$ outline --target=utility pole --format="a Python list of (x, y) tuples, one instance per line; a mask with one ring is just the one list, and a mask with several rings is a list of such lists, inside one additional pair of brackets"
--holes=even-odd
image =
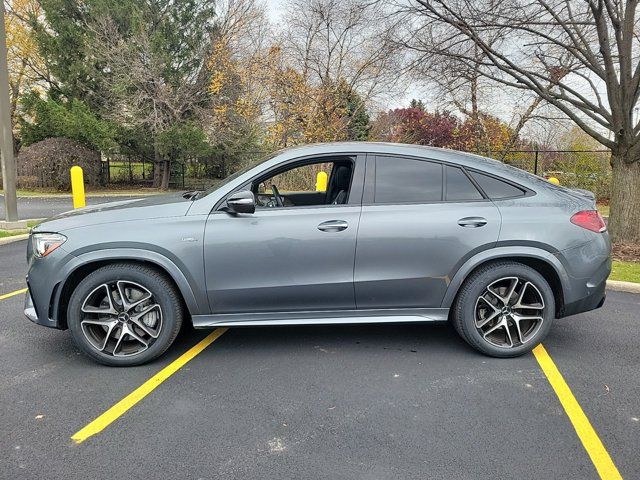
[(5, 13), (4, 0), (0, 0), (0, 152), (2, 167), (2, 173), (3, 183), (6, 226), (10, 227), (12, 222), (18, 222), (17, 207), (16, 184), (16, 165), (13, 153), (13, 137), (9, 101), (9, 85), (5, 23), (4, 19)]

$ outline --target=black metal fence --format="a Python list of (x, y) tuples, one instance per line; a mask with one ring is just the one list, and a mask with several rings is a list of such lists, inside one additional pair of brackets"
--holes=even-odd
[[(148, 160), (125, 156), (115, 156), (107, 159), (102, 162), (102, 175), (103, 183), (114, 185), (125, 185), (152, 186), (154, 179), (154, 163)], [(172, 162), (171, 166), (170, 183), (170, 187), (177, 188), (185, 188), (186, 183), (185, 181), (186, 171), (184, 163)]]
[(110, 157), (102, 161), (102, 174), (106, 183), (114, 183), (133, 184), (142, 182), (153, 181), (154, 167), (153, 162), (122, 155)]
[[(229, 174), (255, 161), (266, 154), (262, 151), (250, 151), (245, 153), (240, 157), (231, 157), (227, 155), (220, 155), (215, 158), (194, 158), (179, 162), (172, 160), (169, 186), (173, 188), (194, 189), (205, 189), (224, 178)], [(154, 163), (148, 159), (123, 155), (111, 155), (102, 162), (102, 172), (101, 176), (103, 184), (141, 186), (152, 186), (154, 179)]]
[(486, 156), (499, 160), (516, 167), (544, 177), (556, 177), (563, 186), (586, 189), (594, 192), (597, 198), (605, 200), (609, 198), (611, 189), (610, 150), (511, 150), (513, 151), (485, 153)]

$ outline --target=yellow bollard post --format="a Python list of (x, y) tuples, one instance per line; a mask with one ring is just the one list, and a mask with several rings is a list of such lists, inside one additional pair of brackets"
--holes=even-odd
[(317, 173), (316, 181), (316, 185), (315, 187), (316, 191), (325, 191), (327, 190), (328, 180), (328, 176), (326, 172), (322, 171), (321, 171)]
[(73, 166), (70, 170), (72, 192), (73, 202), (73, 208), (81, 208), (86, 206), (84, 187), (83, 176), (83, 169), (79, 166)]
[(560, 181), (555, 177), (551, 177), (547, 179), (550, 183), (557, 185), (560, 185)]

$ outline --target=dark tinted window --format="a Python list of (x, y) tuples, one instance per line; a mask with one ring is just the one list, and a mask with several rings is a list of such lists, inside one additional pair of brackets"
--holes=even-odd
[(459, 168), (447, 166), (446, 169), (446, 200), (451, 201), (478, 200), (484, 198), (463, 171)]
[(440, 164), (417, 160), (392, 157), (378, 157), (376, 161), (375, 203), (419, 203), (441, 201), (442, 197), (442, 168)]
[(497, 199), (520, 196), (522, 196), (526, 193), (521, 189), (510, 184), (493, 177), (476, 172), (469, 172), (488, 196), (493, 199)]

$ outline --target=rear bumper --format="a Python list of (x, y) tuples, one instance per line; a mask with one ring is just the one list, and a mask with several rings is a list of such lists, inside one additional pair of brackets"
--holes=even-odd
[(605, 290), (606, 284), (606, 280), (601, 283), (602, 284), (597, 285), (589, 295), (578, 300), (564, 305), (560, 317), (564, 317), (573, 315), (597, 309), (603, 306), (606, 298), (606, 294)]
[(564, 317), (596, 309), (604, 304), (606, 283), (611, 271), (611, 243), (607, 232), (598, 234), (587, 231), (590, 240), (578, 246), (558, 252), (554, 254), (560, 261), (564, 269), (564, 278), (562, 278), (563, 294), (562, 307), (557, 310), (557, 317)]
[(559, 317), (564, 317), (590, 311), (599, 308), (604, 304), (606, 296), (606, 281), (611, 271), (611, 261), (608, 257), (590, 278), (584, 279), (573, 279), (574, 291), (579, 291), (583, 294), (578, 298), (565, 304), (560, 312)]

